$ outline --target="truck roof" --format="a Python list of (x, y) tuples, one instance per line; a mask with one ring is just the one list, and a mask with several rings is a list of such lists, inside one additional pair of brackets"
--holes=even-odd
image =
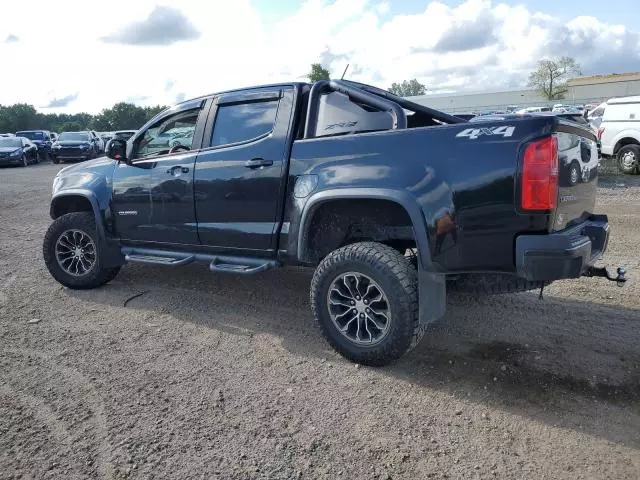
[(307, 82), (287, 82), (283, 83), (250, 86), (234, 89), (216, 92), (211, 93), (181, 102), (169, 108), (169, 110), (174, 110), (178, 111), (185, 110), (196, 107), (202, 101), (213, 96), (236, 92), (260, 88), (270, 88), (298, 86), (311, 85)]
[(612, 104), (627, 104), (640, 103), (640, 96), (630, 96), (626, 97), (618, 97), (607, 100), (607, 104), (611, 105)]

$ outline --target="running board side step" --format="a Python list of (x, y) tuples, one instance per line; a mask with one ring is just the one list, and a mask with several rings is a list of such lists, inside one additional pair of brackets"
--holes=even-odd
[(192, 255), (184, 258), (177, 258), (153, 255), (133, 254), (125, 254), (125, 261), (129, 262), (158, 265), (174, 267), (175, 266), (181, 266), (189, 264), (195, 260), (195, 256)]
[(167, 266), (172, 267), (186, 265), (195, 262), (205, 262), (209, 263), (209, 268), (212, 272), (221, 273), (229, 273), (241, 275), (249, 275), (259, 273), (280, 266), (280, 263), (274, 259), (233, 256), (162, 250), (144, 248), (122, 247), (121, 251), (126, 261), (131, 262)]
[(209, 267), (212, 272), (219, 273), (229, 273), (243, 275), (250, 275), (260, 273), (280, 265), (276, 260), (269, 260), (249, 258), (221, 256), (216, 256), (211, 262)]

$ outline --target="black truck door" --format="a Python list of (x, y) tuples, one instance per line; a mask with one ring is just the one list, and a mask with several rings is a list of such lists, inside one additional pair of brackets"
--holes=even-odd
[(195, 202), (199, 237), (202, 244), (224, 250), (276, 250), (275, 233), (279, 230), (279, 213), (284, 194), (284, 180), (288, 151), (288, 141), (294, 102), (294, 91), (292, 87), (281, 86), (262, 88), (224, 94), (216, 99), (210, 113), (203, 139), (203, 149), (197, 158), (195, 174)]
[(183, 110), (166, 116), (135, 137), (131, 154), (133, 165), (119, 164), (115, 170), (113, 180), (113, 204), (116, 232), (125, 241), (199, 245), (194, 205), (193, 188), (194, 168), (206, 119), (206, 110), (203, 103), (192, 109)]

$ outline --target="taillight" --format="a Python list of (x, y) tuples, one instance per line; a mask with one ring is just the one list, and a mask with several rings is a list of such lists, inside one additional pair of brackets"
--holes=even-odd
[(522, 175), (521, 204), (522, 210), (551, 210), (557, 208), (558, 184), (558, 145), (556, 136), (551, 136), (531, 143), (525, 148)]
[(598, 141), (601, 141), (603, 133), (604, 133), (605, 129), (604, 127), (599, 127), (597, 133), (597, 137)]

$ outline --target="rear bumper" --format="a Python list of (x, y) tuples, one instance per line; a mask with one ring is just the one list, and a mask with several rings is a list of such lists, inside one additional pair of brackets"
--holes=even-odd
[(559, 232), (545, 235), (522, 235), (516, 238), (516, 266), (518, 275), (530, 281), (547, 281), (579, 277), (602, 256), (607, 247), (610, 231), (607, 217), (603, 215), (592, 215), (588, 220), (578, 225)]

